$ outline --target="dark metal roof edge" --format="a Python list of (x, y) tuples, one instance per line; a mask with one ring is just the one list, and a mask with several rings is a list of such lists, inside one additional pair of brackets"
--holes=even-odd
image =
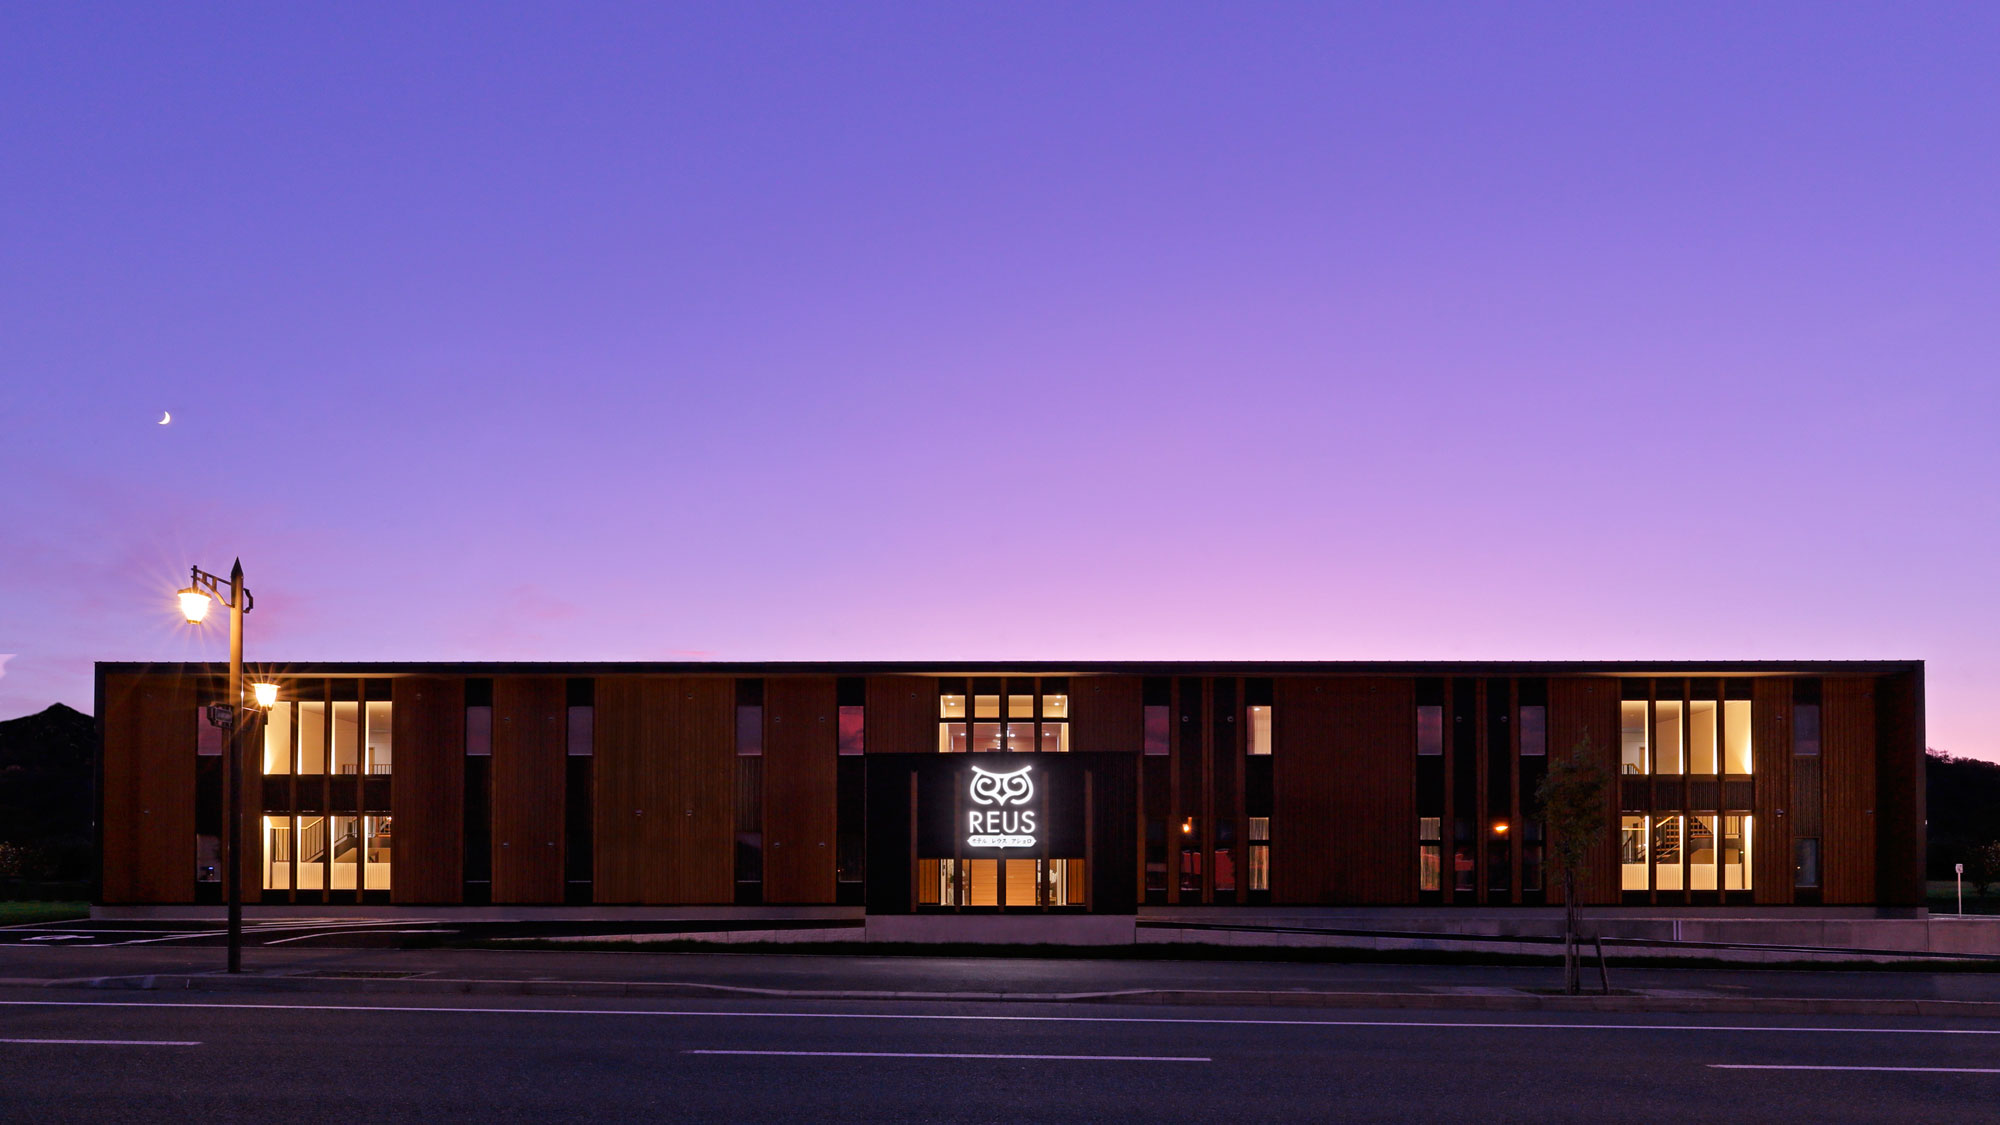
[[(700, 661), (658, 662), (328, 661), (297, 663), (253, 660), (248, 666), (277, 675), (516, 674), (610, 675), (623, 674), (777, 674), (1058, 675), (1131, 674), (1185, 675), (1217, 672), (1286, 675), (1313, 674), (1440, 675), (1459, 671), (1491, 675), (1727, 675), (1837, 673), (1884, 674), (1923, 670), (1923, 660), (1569, 661), (1248, 661), (1136, 660), (1063, 662), (1055, 661)], [(224, 667), (222, 662), (99, 661), (98, 671), (111, 674), (173, 670), (208, 673)]]

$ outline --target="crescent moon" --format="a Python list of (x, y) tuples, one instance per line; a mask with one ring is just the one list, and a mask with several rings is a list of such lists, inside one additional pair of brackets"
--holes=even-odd
[(169, 412), (163, 411), (163, 416), (157, 424), (162, 426), (169, 424), (171, 420), (171, 413)]

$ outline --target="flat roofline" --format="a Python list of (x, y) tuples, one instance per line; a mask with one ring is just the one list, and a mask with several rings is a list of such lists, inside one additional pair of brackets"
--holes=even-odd
[[(369, 662), (287, 662), (258, 660), (247, 665), (278, 676), (511, 675), (897, 675), (960, 676), (1027, 675), (1176, 675), (1225, 674), (1251, 676), (1321, 675), (1652, 676), (1693, 675), (1743, 677), (1816, 674), (1877, 675), (1923, 671), (1922, 660), (1574, 661), (1240, 661), (1145, 660), (1123, 661), (855, 661), (501, 662), (483, 661)], [(100, 661), (96, 666), (100, 675), (174, 671), (186, 674), (213, 674), (227, 667), (224, 662), (188, 662)]]

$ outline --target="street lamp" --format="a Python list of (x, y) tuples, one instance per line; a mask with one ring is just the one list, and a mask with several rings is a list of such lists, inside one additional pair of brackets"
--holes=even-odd
[[(226, 704), (210, 710), (210, 720), (228, 731), (225, 792), (226, 844), (223, 864), (228, 937), (227, 972), (241, 973), (242, 919), (240, 876), (242, 788), (242, 733), (244, 711), (244, 678), (242, 661), (243, 617), (254, 605), (254, 599), (244, 585), (241, 561), (237, 559), (226, 581), (192, 566), (190, 586), (178, 593), (181, 612), (190, 624), (199, 624), (205, 617), (212, 599), (220, 599), (230, 611), (230, 670)], [(267, 707), (276, 700), (276, 684), (257, 684), (255, 697), (258, 706)]]

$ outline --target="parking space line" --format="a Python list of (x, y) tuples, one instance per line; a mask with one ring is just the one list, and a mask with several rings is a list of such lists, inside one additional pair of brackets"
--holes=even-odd
[(936, 1059), (1090, 1061), (1207, 1063), (1213, 1060), (1209, 1057), (1186, 1056), (1070, 1055), (1048, 1054), (842, 1051), (718, 1049), (688, 1049), (680, 1053), (691, 1055), (770, 1056), (844, 1058), (891, 1058)]

